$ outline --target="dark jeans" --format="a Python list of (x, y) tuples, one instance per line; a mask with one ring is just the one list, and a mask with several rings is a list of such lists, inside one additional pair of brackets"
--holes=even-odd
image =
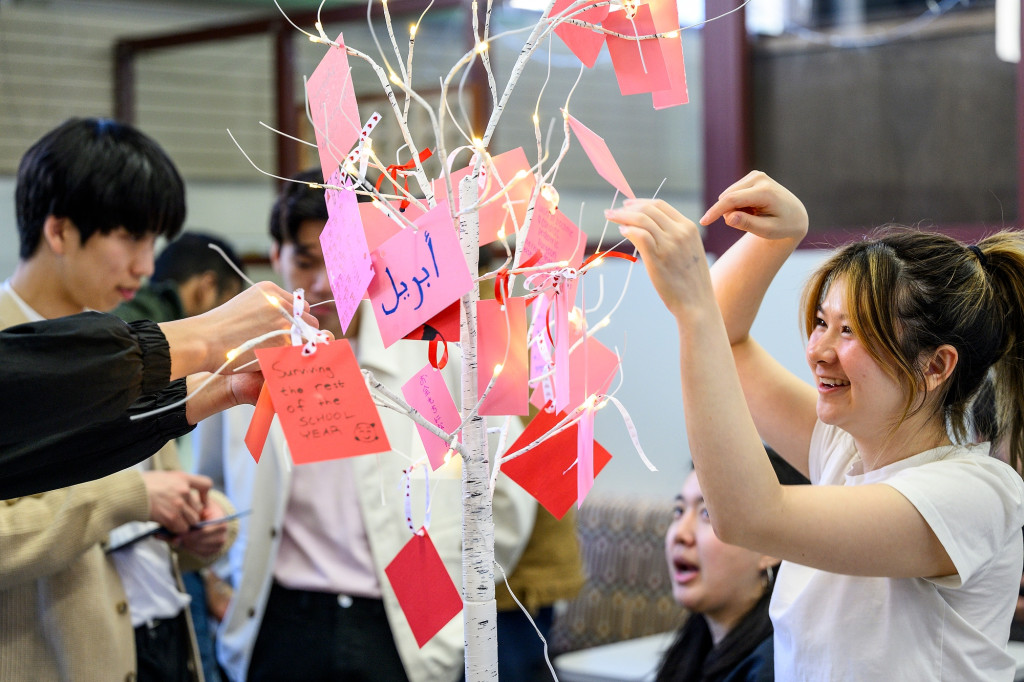
[(135, 628), (135, 638), (137, 658), (137, 682), (188, 682), (191, 678), (188, 666), (189, 641), (184, 613), (175, 618), (155, 621), (152, 626), (144, 625)]
[[(523, 612), (518, 608), (513, 611), (499, 611), (497, 617), (498, 656), (499, 662), (499, 681), (504, 682), (541, 682), (553, 680), (544, 658), (544, 646), (533, 626)], [(545, 607), (540, 609), (533, 619), (545, 639), (549, 639), (553, 618), (553, 607)]]
[(255, 644), (248, 675), (249, 682), (291, 682), (295, 680), (306, 682), (405, 682), (407, 678), (392, 637), (382, 600), (288, 589), (275, 582), (272, 586), (266, 609)]

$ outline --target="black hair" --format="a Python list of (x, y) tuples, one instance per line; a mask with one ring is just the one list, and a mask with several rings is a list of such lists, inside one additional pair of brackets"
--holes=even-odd
[(243, 279), (220, 254), (209, 246), (212, 244), (220, 248), (235, 267), (244, 271), (244, 266), (233, 248), (224, 240), (211, 234), (189, 231), (181, 233), (174, 241), (169, 243), (155, 260), (154, 271), (150, 278), (152, 282), (172, 281), (180, 285), (195, 276), (212, 271), (215, 277), (218, 296), (230, 290), (242, 288)]
[(26, 260), (35, 253), (41, 241), (43, 226), (48, 216), (68, 219), (76, 226), (83, 244), (96, 232), (106, 234), (121, 226), (135, 236), (164, 235), (171, 238), (179, 232), (184, 222), (186, 209), (184, 184), (172, 161), (156, 142), (130, 125), (108, 119), (72, 118), (47, 133), (24, 153), (19, 165), (16, 188), (16, 209), (20, 243), (19, 256)]
[(278, 245), (288, 242), (295, 243), (302, 223), (308, 220), (327, 221), (328, 215), (324, 189), (311, 187), (311, 184), (321, 185), (323, 181), (322, 171), (318, 169), (310, 169), (296, 174), (291, 179), (298, 182), (285, 182), (271, 209), (270, 222), (270, 235)]

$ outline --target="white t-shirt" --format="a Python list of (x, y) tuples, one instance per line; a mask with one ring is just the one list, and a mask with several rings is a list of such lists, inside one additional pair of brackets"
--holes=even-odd
[(989, 456), (987, 444), (972, 447), (948, 446), (928, 450), (875, 471), (861, 474), (861, 462), (852, 437), (841, 429), (818, 422), (811, 439), (810, 477), (813, 484), (850, 486), (883, 483), (901, 492), (924, 517), (956, 566), (957, 574), (936, 579), (864, 577), (835, 574), (788, 562), (781, 569), (769, 610), (775, 630), (775, 678), (788, 681), (888, 680), (937, 682), (947, 680), (1013, 680), (1015, 665), (1006, 648), (1024, 560), (1021, 531), (1024, 520), (1024, 482), (1009, 466)]

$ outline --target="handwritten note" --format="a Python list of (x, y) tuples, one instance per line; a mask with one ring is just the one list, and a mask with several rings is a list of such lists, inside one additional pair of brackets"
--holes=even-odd
[[(441, 373), (427, 365), (402, 386), (402, 393), (408, 403), (429, 421), (442, 430), (449, 433), (454, 431), (461, 424), (461, 416)], [(435, 470), (444, 464), (444, 456), (448, 450), (449, 443), (417, 424), (417, 429), (430, 463), (432, 469)]]
[(635, 195), (614, 159), (603, 138), (595, 133), (571, 115), (568, 118), (569, 125), (597, 172), (614, 187), (629, 198), (635, 198)]
[(255, 350), (294, 462), (300, 464), (389, 451), (391, 447), (348, 340), (341, 339), (330, 343), (319, 345), (315, 353), (303, 355), (301, 346), (289, 346)]
[(574, 223), (559, 210), (555, 209), (554, 214), (543, 200), (539, 198), (522, 250), (522, 260), (526, 261), (536, 253), (540, 253), (538, 264), (545, 264), (566, 261), (569, 267), (577, 268), (581, 265), (586, 244), (586, 236)]
[(368, 288), (368, 292), (384, 345), (388, 347), (445, 309), (469, 290), (473, 284), (446, 202), (439, 204), (415, 222), (417, 229), (405, 229), (394, 236), (372, 253), (374, 275)]
[(342, 34), (338, 34), (336, 41), (341, 48), (329, 47), (327, 52), (307, 82), (307, 97), (324, 178), (330, 178), (347, 156), (352, 145), (358, 140), (362, 126), (360, 122), (357, 104)]
[[(579, 497), (575, 462), (578, 449), (578, 424), (575, 424), (522, 455), (502, 464), (501, 471), (518, 484), (555, 517), (561, 519)], [(567, 415), (563, 413), (542, 412), (538, 413), (507, 452), (516, 452), (547, 433)], [(599, 474), (611, 459), (611, 454), (598, 443), (594, 441), (593, 464), (594, 475)]]
[[(320, 236), (320, 241), (332, 292), (343, 331), (347, 331), (350, 323), (372, 277), (371, 261), (358, 209), (358, 203), (354, 192), (348, 189), (326, 189), (326, 199), (329, 218)], [(340, 173), (336, 170), (329, 183), (338, 187), (341, 183)]]
[[(623, 96), (665, 90), (671, 86), (664, 57), (656, 39), (640, 40), (629, 40), (609, 35), (606, 40), (619, 87)], [(650, 6), (644, 4), (637, 7), (636, 12), (631, 21), (625, 10), (612, 11), (602, 24), (604, 28), (623, 35), (634, 36), (644, 36), (656, 33)]]
[(505, 301), (505, 311), (497, 300), (480, 300), (477, 305), (478, 351), (478, 391), (481, 396), (494, 375), (495, 366), (501, 364), (502, 369), (489, 393), (480, 406), (479, 415), (525, 415), (529, 413), (527, 334), (525, 300), (521, 298), (510, 298)]
[[(555, 27), (555, 32), (571, 51), (589, 68), (593, 67), (605, 41), (604, 34), (582, 27), (567, 23), (562, 23)], [(571, 15), (572, 19), (594, 24), (599, 24), (607, 17), (610, 8), (607, 4), (599, 7), (592, 7), (579, 13), (580, 7), (576, 7), (569, 11), (565, 16)], [(554, 17), (560, 15), (577, 0), (556, 0), (549, 16)], [(589, 4), (596, 4), (599, 0), (592, 0)]]
[[(479, 194), (484, 201), (498, 194), (503, 186), (511, 185), (504, 196), (482, 207), (479, 212), (480, 246), (497, 240), (501, 231), (510, 236), (523, 225), (529, 200), (536, 184), (524, 151), (520, 147), (493, 157), (494, 171), (482, 166)], [(472, 171), (471, 166), (451, 173), (453, 192), (458, 206), (458, 183)], [(440, 178), (433, 183), (435, 195), (440, 198), (446, 196), (444, 180)]]
[(435, 547), (425, 529), (421, 529), (405, 546), (384, 570), (417, 643), (421, 648), (463, 609), (461, 597)]

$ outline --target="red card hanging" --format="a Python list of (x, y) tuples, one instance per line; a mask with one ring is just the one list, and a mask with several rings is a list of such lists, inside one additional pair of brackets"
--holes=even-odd
[(506, 310), (495, 300), (480, 300), (477, 307), (478, 349), (478, 390), (481, 397), (493, 375), (496, 365), (502, 365), (501, 371), (479, 410), (480, 415), (525, 415), (529, 413), (528, 364), (525, 300), (521, 298), (506, 299)]
[(275, 414), (273, 405), (267, 384), (265, 382), (261, 389), (244, 441), (250, 453), (258, 464)]
[(421, 529), (419, 534), (415, 534), (389, 565), (385, 568), (385, 572), (417, 643), (421, 648), (462, 610), (462, 602), (459, 594), (435, 547), (425, 529)]

